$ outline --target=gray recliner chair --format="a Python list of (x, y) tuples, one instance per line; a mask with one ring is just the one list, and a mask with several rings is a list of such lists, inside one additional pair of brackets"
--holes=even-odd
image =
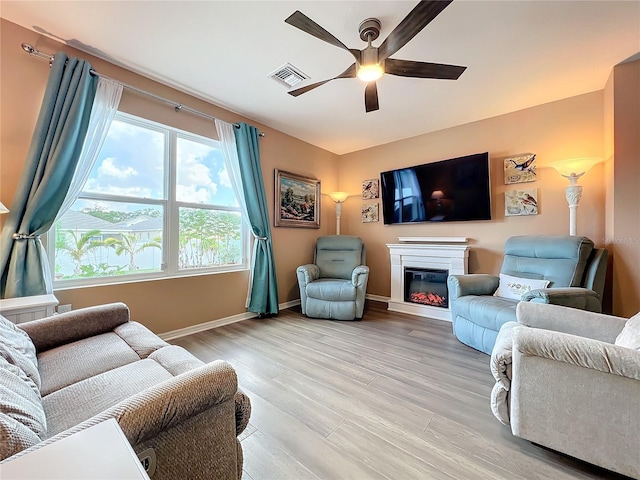
[(517, 321), (504, 324), (499, 333), (491, 358), (491, 370), (496, 382), (491, 393), (491, 408), (497, 419), (510, 427), (513, 434), (535, 443), (634, 478), (640, 478), (640, 346), (640, 313), (629, 319), (558, 306), (521, 302), (517, 308)]
[(518, 278), (546, 280), (550, 282), (546, 288), (532, 289), (517, 299), (493, 296), (500, 284), (500, 277), (486, 274), (452, 275), (448, 276), (448, 284), (454, 334), (461, 342), (490, 355), (500, 328), (507, 321), (515, 321), (517, 304), (521, 301), (561, 305), (600, 313), (608, 255), (607, 249), (595, 248), (591, 240), (585, 237), (548, 235), (534, 236), (520, 236), (509, 238), (505, 244), (505, 255), (500, 273)]
[(352, 320), (362, 318), (364, 308), (366, 288), (370, 269), (365, 264), (365, 247), (360, 237), (341, 235), (323, 236), (317, 239), (314, 257), (314, 263), (301, 266), (297, 268), (297, 275), (300, 291), (302, 313), (308, 317), (341, 320)]

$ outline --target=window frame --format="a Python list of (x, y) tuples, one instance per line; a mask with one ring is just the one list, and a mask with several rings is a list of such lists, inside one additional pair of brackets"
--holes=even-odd
[[(98, 286), (138, 282), (244, 271), (249, 269), (249, 262), (251, 235), (248, 224), (239, 204), (235, 207), (230, 206), (177, 201), (177, 143), (179, 138), (204, 144), (222, 151), (221, 141), (217, 140), (120, 111), (118, 111), (113, 119), (136, 126), (163, 133), (164, 137), (164, 198), (149, 198), (81, 191), (77, 199), (159, 206), (164, 210), (162, 247), (162, 258), (159, 272), (133, 273), (118, 275), (57, 280), (53, 274), (53, 287), (57, 290), (70, 289), (88, 286)], [(241, 262), (234, 265), (212, 266), (183, 269), (179, 269), (179, 212), (181, 208), (217, 211), (238, 212), (241, 217)], [(55, 244), (55, 224), (46, 235), (44, 242), (51, 272), (55, 272), (56, 251)]]

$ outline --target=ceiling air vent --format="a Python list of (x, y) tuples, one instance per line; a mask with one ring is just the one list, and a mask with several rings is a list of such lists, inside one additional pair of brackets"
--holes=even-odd
[(280, 67), (270, 74), (269, 73), (269, 77), (290, 88), (296, 85), (309, 78), (309, 77), (300, 71), (300, 70), (288, 63), (286, 64)]

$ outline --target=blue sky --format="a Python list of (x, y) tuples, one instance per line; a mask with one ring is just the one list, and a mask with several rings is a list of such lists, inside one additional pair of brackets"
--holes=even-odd
[[(83, 190), (90, 192), (119, 195), (137, 198), (160, 199), (165, 198), (164, 165), (164, 155), (166, 144), (164, 133), (117, 120), (114, 120), (96, 163)], [(238, 205), (224, 164), (223, 154), (219, 149), (194, 141), (190, 138), (178, 137), (177, 144), (177, 169), (176, 200), (185, 202), (231, 206)]]

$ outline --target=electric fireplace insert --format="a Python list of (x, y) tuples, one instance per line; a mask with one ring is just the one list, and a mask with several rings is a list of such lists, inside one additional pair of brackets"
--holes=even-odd
[(448, 308), (448, 293), (447, 284), (448, 270), (443, 270), (423, 268), (405, 268), (404, 272), (405, 278), (404, 288), (405, 286), (404, 298), (405, 302), (444, 308)]

